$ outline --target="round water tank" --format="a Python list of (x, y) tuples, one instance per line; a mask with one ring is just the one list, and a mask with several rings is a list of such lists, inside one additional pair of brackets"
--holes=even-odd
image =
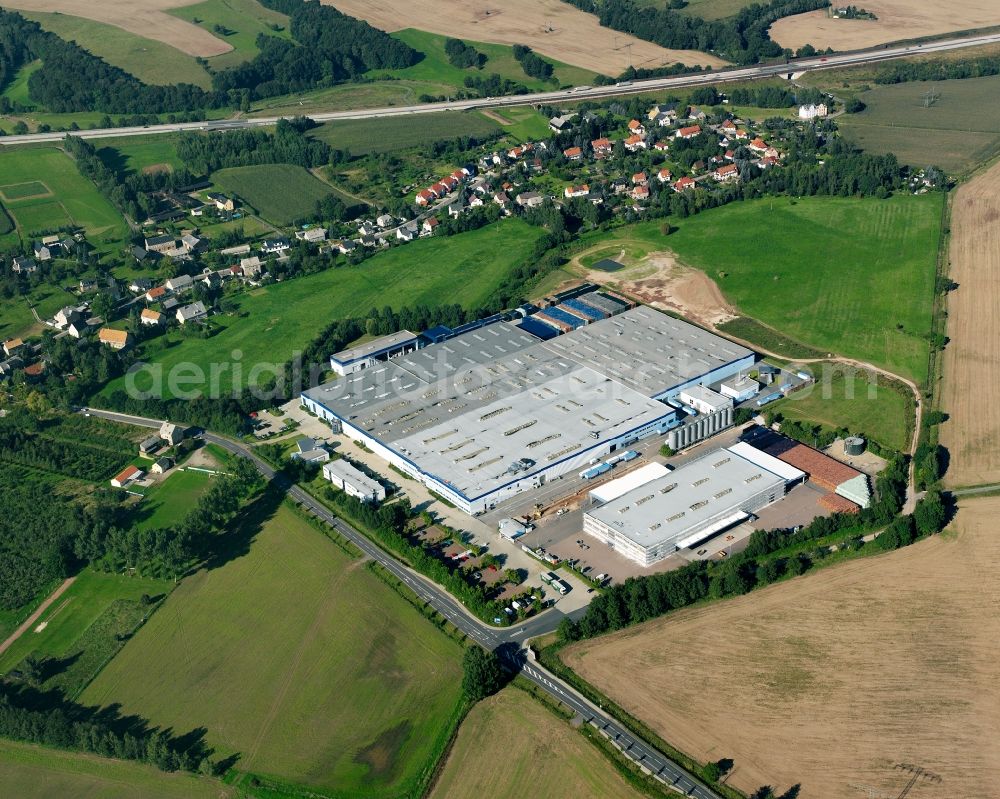
[(865, 451), (866, 445), (865, 439), (858, 437), (847, 437), (844, 442), (844, 446), (845, 454), (849, 456), (859, 456)]

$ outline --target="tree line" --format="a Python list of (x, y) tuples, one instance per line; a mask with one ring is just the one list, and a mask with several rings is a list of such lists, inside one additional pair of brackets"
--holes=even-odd
[(1000, 74), (1000, 56), (983, 56), (959, 61), (938, 60), (914, 61), (905, 61), (894, 64), (876, 72), (874, 79), (875, 84), (894, 84), (915, 81), (935, 81), (993, 76)]
[(329, 146), (326, 142), (306, 136), (306, 132), (315, 124), (311, 120), (300, 118), (279, 120), (273, 133), (258, 129), (239, 129), (231, 131), (207, 133), (190, 132), (182, 133), (177, 142), (177, 154), (187, 166), (196, 173), (206, 175), (223, 168), (285, 163), (311, 168), (339, 162), (342, 154)]
[(487, 56), (466, 43), (460, 39), (448, 37), (445, 42), (444, 48), (450, 64), (458, 68), (473, 68), (481, 69), (487, 61)]
[(553, 74), (553, 65), (533, 52), (531, 48), (524, 45), (515, 44), (512, 48), (514, 58), (519, 62), (523, 70), (528, 76), (541, 80), (547, 80), (551, 78)]

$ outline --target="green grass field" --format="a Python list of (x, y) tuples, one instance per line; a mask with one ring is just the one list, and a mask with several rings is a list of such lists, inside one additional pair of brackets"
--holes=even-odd
[(139, 36), (114, 26), (79, 17), (61, 13), (21, 12), (25, 17), (37, 21), (41, 26), (68, 41), (74, 41), (83, 48), (149, 84), (166, 85), (177, 83), (191, 83), (207, 89), (211, 86), (210, 75), (192, 57), (169, 45)]
[[(754, 3), (757, 0), (689, 0), (681, 12), (690, 16), (698, 17), (709, 20), (722, 19), (736, 14), (743, 8)], [(640, 0), (636, 5), (662, 8), (667, 5), (667, 0)]]
[(843, 134), (866, 150), (876, 153), (894, 152), (902, 162), (918, 167), (936, 165), (951, 173), (966, 172), (1000, 152), (1000, 76), (980, 78), (925, 82), (913, 82), (874, 87), (857, 95), (868, 107), (861, 113), (844, 115), (837, 120)]
[[(209, 339), (186, 339), (173, 332), (156, 340), (166, 348), (146, 351), (145, 360), (159, 365), (165, 375), (180, 364), (193, 363), (209, 373), (210, 363), (230, 364), (233, 351), (240, 351), (244, 381), (254, 364), (285, 363), (333, 320), (366, 313), (373, 307), (458, 303), (470, 309), (482, 305), (510, 270), (526, 261), (541, 231), (517, 220), (506, 220), (499, 225), (445, 238), (415, 241), (379, 254), (357, 266), (345, 266), (262, 288), (236, 298), (240, 306), (238, 315), (212, 317), (224, 329)], [(135, 386), (144, 391), (151, 389), (150, 377), (139, 375)], [(126, 386), (121, 378), (106, 386), (105, 393)], [(232, 377), (223, 371), (223, 387), (232, 391)], [(171, 394), (166, 378), (160, 387), (164, 395)]]
[(5, 674), (32, 652), (42, 656), (63, 657), (72, 654), (79, 638), (115, 601), (120, 599), (137, 600), (144, 594), (161, 595), (173, 587), (170, 582), (111, 574), (85, 569), (79, 574), (71, 587), (45, 611), (37, 623), (46, 625), (40, 633), (33, 628), (24, 633), (0, 658), (0, 674)]
[(438, 140), (487, 134), (500, 128), (498, 123), (477, 112), (439, 112), (420, 115), (417, 120), (409, 116), (372, 119), (344, 120), (325, 123), (311, 132), (311, 136), (326, 142), (336, 149), (349, 150), (353, 155), (389, 152), (427, 144)]
[(853, 375), (845, 375), (841, 369), (831, 371), (829, 378), (824, 379), (818, 364), (813, 370), (819, 379), (816, 384), (767, 407), (789, 419), (819, 423), (831, 429), (847, 428), (853, 433), (860, 433), (898, 451), (908, 449), (911, 429), (910, 421), (913, 417), (912, 400), (877, 376), (859, 372)]
[(287, 225), (313, 214), (316, 202), (332, 193), (331, 187), (315, 177), (302, 167), (289, 164), (274, 164), (246, 167), (239, 167), (220, 170), (212, 174), (213, 183), (222, 191), (236, 195), (266, 219), (277, 225)]
[(494, 111), (493, 114), (509, 121), (510, 125), (501, 125), (504, 132), (519, 142), (532, 140), (547, 139), (551, 134), (547, 118), (531, 107), (509, 107), (498, 111)]
[(178, 169), (184, 166), (176, 151), (176, 139), (172, 134), (146, 137), (133, 137), (122, 139), (103, 139), (98, 142), (98, 154), (105, 164), (121, 172), (141, 173), (146, 170)]
[[(200, 3), (167, 10), (170, 15), (192, 22), (233, 47), (232, 51), (210, 58), (209, 62), (214, 70), (220, 70), (242, 63), (253, 58), (259, 51), (255, 41), (260, 34), (282, 38), (290, 38), (288, 16), (266, 8), (254, 0), (208, 0)], [(223, 34), (214, 29), (217, 24), (229, 32)], [(272, 25), (281, 29), (275, 30)]]
[(40, 60), (35, 60), (20, 69), (2, 92), (2, 96), (7, 97), (12, 103), (19, 103), (26, 106), (31, 105), (32, 101), (28, 92), (28, 78), (43, 65)]
[(11, 202), (31, 198), (46, 196), (51, 196), (51, 193), (46, 185), (38, 181), (30, 181), (28, 182), (5, 186), (0, 192), (4, 201)]
[[(92, 183), (80, 176), (72, 160), (60, 149), (54, 147), (5, 149), (0, 153), (0, 190), (4, 195), (27, 183), (42, 183), (53, 196), (6, 201), (5, 206), (17, 224), (20, 235), (27, 239), (32, 232), (73, 224), (85, 228), (90, 242), (100, 249), (102, 243), (119, 242), (125, 238), (125, 224), (123, 219)], [(0, 239), (0, 246), (6, 242)]]
[(673, 249), (684, 263), (703, 269), (742, 312), (813, 348), (865, 360), (922, 383), (926, 378), (932, 303), (943, 194), (918, 196), (898, 196), (886, 200), (835, 198), (778, 198), (732, 204), (675, 222), (679, 229), (667, 239), (659, 233), (660, 224), (647, 223), (615, 234), (622, 238), (646, 239), (653, 249)]
[(317, 788), (334, 797), (405, 796), (441, 745), (459, 701), (461, 649), (382, 582), (284, 505), (275, 510), (265, 497), (240, 520), (231, 535), (232, 554), (224, 564), (187, 578), (86, 691), (81, 701), (100, 704), (122, 703), (124, 712), (134, 712), (179, 732), (204, 725), (209, 743), (223, 752), (240, 752), (239, 769)]
[(145, 491), (143, 500), (137, 511), (136, 525), (141, 529), (151, 529), (171, 526), (179, 523), (194, 507), (200, 497), (209, 487), (213, 478), (208, 473), (191, 470), (182, 470), (175, 468), (168, 473), (165, 479)]
[(225, 799), (238, 796), (237, 791), (217, 781), (183, 772), (168, 773), (151, 766), (89, 755), (0, 740), (0, 795), (22, 799), (50, 799), (54, 797), (72, 797), (76, 799)]
[[(74, 296), (60, 288), (44, 284), (40, 284), (23, 297), (0, 298), (0, 336), (3, 340), (14, 337), (23, 337), (42, 328), (35, 320), (30, 309), (33, 304), (42, 318), (50, 318), (62, 307), (73, 302)], [(5, 239), (0, 236), (0, 247)]]

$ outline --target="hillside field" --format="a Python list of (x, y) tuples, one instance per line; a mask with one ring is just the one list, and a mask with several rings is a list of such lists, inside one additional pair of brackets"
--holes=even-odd
[(926, 377), (931, 310), (943, 194), (897, 196), (887, 200), (817, 197), (790, 199), (786, 197), (736, 203), (673, 222), (679, 230), (664, 238), (661, 222), (641, 224), (615, 233), (607, 243), (614, 246), (617, 239), (640, 239), (644, 251), (672, 250), (684, 264), (701, 269), (719, 285), (726, 299), (744, 313), (818, 350), (868, 361), (921, 383)]
[(261, 216), (277, 225), (287, 225), (314, 214), (317, 201), (333, 193), (332, 188), (311, 174), (304, 167), (288, 164), (273, 164), (223, 169), (212, 174), (212, 182), (223, 192), (234, 194), (257, 211)]
[(439, 140), (488, 134), (500, 128), (499, 123), (478, 112), (439, 112), (419, 115), (419, 125), (409, 116), (335, 121), (324, 123), (309, 133), (311, 137), (325, 141), (334, 148), (350, 151), (352, 155), (390, 152), (432, 143)]
[[(174, 332), (157, 340), (164, 348), (147, 350), (146, 360), (160, 365), (165, 374), (181, 363), (193, 363), (207, 372), (211, 363), (231, 363), (234, 351), (240, 351), (244, 380), (255, 363), (286, 363), (328, 325), (337, 319), (366, 313), (372, 308), (458, 303), (470, 309), (482, 305), (510, 271), (527, 260), (540, 231), (514, 219), (473, 232), (431, 240), (418, 240), (379, 254), (357, 266), (340, 266), (233, 297), (240, 305), (238, 314), (212, 317), (223, 329), (208, 339), (184, 338)], [(139, 375), (135, 385), (144, 392), (151, 386), (147, 375)], [(109, 383), (103, 394), (125, 386), (124, 378)]]
[(857, 799), (859, 786), (871, 786), (878, 796), (898, 797), (910, 775), (895, 768), (898, 763), (917, 764), (941, 778), (940, 783), (919, 781), (909, 795), (915, 799), (991, 796), (1000, 777), (1000, 758), (993, 734), (1000, 724), (1000, 663), (994, 655), (1000, 627), (1000, 585), (993, 565), (1000, 552), (995, 526), (1000, 498), (964, 499), (950, 531), (889, 554), (866, 557), (764, 588), (745, 596), (688, 609), (636, 627), (572, 646), (561, 655), (578, 673), (676, 747), (703, 762), (729, 757), (735, 764), (728, 783), (748, 794), (762, 785), (772, 785), (777, 796), (799, 783), (798, 799)]
[(477, 704), (463, 722), (430, 799), (480, 799), (484, 797), (538, 796), (547, 799), (579, 799), (583, 797), (601, 797), (605, 799), (636, 799), (643, 795), (629, 786), (603, 754), (565, 721), (557, 717), (523, 691), (510, 687)]
[(879, 85), (856, 95), (867, 107), (861, 113), (844, 115), (837, 120), (844, 135), (866, 150), (875, 153), (895, 153), (902, 162), (920, 168), (935, 165), (952, 174), (966, 172), (1000, 152), (1000, 75), (991, 77)]
[(22, 799), (50, 799), (54, 797), (72, 797), (76, 799), (227, 799), (238, 796), (237, 791), (218, 781), (182, 772), (170, 773), (142, 764), (0, 740), (0, 795)]
[(124, 708), (179, 731), (205, 726), (209, 742), (223, 752), (239, 752), (238, 769), (333, 792), (332, 796), (385, 797), (408, 794), (445, 741), (460, 695), (461, 649), (382, 582), (283, 504), (274, 509), (272, 497), (264, 497), (239, 519), (229, 534), (231, 550), (217, 565), (185, 579), (164, 604), (90, 686), (81, 701), (103, 705), (120, 702)]
[[(211, 57), (209, 64), (213, 70), (220, 70), (243, 63), (255, 57), (259, 52), (256, 42), (259, 35), (290, 39), (289, 18), (285, 15), (267, 8), (254, 0), (205, 0), (191, 5), (178, 3), (168, 11), (170, 15), (195, 25), (216, 38), (220, 39), (234, 49)], [(216, 26), (220, 27), (224, 32), (216, 31)]]

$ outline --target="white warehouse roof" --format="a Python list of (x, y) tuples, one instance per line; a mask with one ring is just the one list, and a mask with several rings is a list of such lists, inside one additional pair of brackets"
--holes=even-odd
[(728, 448), (728, 450), (765, 469), (781, 477), (788, 483), (797, 482), (806, 476), (804, 472), (789, 464), (760, 450), (745, 442), (740, 442)]
[(590, 496), (593, 501), (601, 504), (609, 502), (660, 477), (667, 475), (671, 472), (666, 466), (653, 462), (645, 465), (621, 477), (607, 482), (590, 491)]

